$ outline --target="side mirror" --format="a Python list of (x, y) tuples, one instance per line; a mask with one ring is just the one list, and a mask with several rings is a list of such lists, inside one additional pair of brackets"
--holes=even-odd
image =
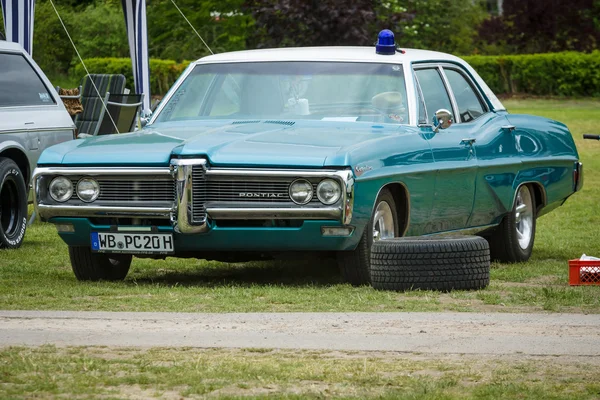
[(140, 117), (140, 125), (142, 128), (146, 126), (150, 120), (151, 118), (151, 114), (146, 116)]
[(434, 132), (438, 132), (440, 128), (445, 129), (449, 128), (453, 122), (453, 116), (451, 112), (445, 109), (439, 109), (435, 114), (434, 119), (433, 117)]

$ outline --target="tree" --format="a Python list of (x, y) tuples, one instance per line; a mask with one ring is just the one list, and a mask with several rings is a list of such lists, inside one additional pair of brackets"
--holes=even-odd
[(503, 8), (504, 12), (502, 16), (490, 18), (483, 23), (479, 29), (479, 36), (483, 43), (490, 45), (498, 45), (506, 51), (520, 53), (552, 52), (569, 50), (586, 51), (597, 49), (600, 43), (600, 0), (572, 0), (568, 1), (560, 0), (504, 0)]
[(263, 48), (268, 47), (342, 45), (363, 45), (372, 44), (375, 39), (371, 34), (372, 28), (377, 21), (375, 11), (378, 4), (375, 0), (357, 0), (350, 2), (339, 0), (247, 0), (244, 4), (243, 10), (253, 16), (256, 22), (256, 28), (249, 38), (249, 47)]
[(403, 47), (409, 47), (427, 49), (451, 53), (467, 55), (474, 53), (477, 28), (487, 15), (482, 1), (478, 0), (388, 0), (380, 6), (379, 14), (383, 16), (391, 15), (394, 22), (394, 30), (400, 34), (399, 45)]
[[(237, 50), (242, 50), (246, 48), (246, 35), (252, 25), (252, 19), (241, 12), (241, 5), (243, 0), (204, 1), (200, 2), (193, 0), (178, 0), (177, 4), (185, 16), (199, 33), (214, 53)], [(149, 47), (150, 56), (160, 58), (179, 60), (194, 60), (211, 53), (206, 47), (174, 6), (170, 0), (157, 0), (149, 2), (147, 8)]]
[(244, 10), (252, 15), (256, 21), (256, 28), (249, 38), (249, 47), (313, 46), (330, 45), (372, 45), (376, 40), (378, 31), (385, 28), (392, 29), (396, 34), (397, 43), (401, 46), (422, 48), (466, 54), (470, 54), (474, 49), (473, 39), (476, 35), (476, 29), (486, 15), (478, 0), (358, 0), (351, 2), (340, 0), (247, 0), (244, 4)]

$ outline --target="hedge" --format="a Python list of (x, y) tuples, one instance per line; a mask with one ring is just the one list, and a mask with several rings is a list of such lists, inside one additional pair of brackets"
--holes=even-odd
[[(544, 54), (489, 56), (468, 56), (462, 57), (473, 66), (496, 94), (525, 94), (547, 96), (600, 97), (600, 50), (589, 53), (568, 52)], [(189, 62), (177, 63), (171, 60), (150, 59), (151, 92), (155, 95), (163, 95), (189, 64)], [(93, 58), (84, 61), (91, 73), (125, 74), (129, 87), (133, 87), (130, 59), (124, 58)], [(78, 77), (84, 76), (84, 71), (81, 66), (76, 66), (73, 72)]]
[(496, 56), (469, 56), (463, 57), (481, 76), (496, 94), (516, 94), (520, 93), (533, 95), (554, 96), (600, 97), (600, 50), (589, 53), (568, 52), (543, 54)]

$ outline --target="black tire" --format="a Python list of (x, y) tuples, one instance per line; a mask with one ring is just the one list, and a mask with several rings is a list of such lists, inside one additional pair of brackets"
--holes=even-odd
[(97, 281), (101, 280), (112, 281), (120, 281), (125, 279), (129, 270), (132, 259), (132, 255), (118, 254), (113, 254), (109, 255), (100, 253), (93, 253), (89, 247), (83, 246), (68, 246), (72, 269), (77, 279), (81, 281)]
[(488, 242), (484, 239), (476, 236), (457, 236), (444, 238), (426, 237), (398, 238), (375, 242), (371, 250), (371, 277), (373, 288), (383, 290), (404, 291), (413, 289), (446, 291), (457, 290), (471, 290), (482, 289), (489, 285), (490, 275), (490, 258)]
[[(511, 263), (524, 262), (528, 260), (531, 256), (534, 244), (536, 227), (536, 220), (537, 214), (535, 208), (535, 192), (528, 186), (523, 184), (518, 190), (513, 207), (510, 213), (504, 217), (500, 225), (486, 238), (489, 242), (491, 259), (500, 262)], [(531, 197), (531, 210), (532, 214), (531, 225), (531, 238), (528, 245), (524, 247), (519, 243), (519, 239), (517, 231), (518, 223), (518, 197), (521, 190), (527, 190)]]
[(27, 190), (23, 173), (16, 164), (15, 162), (7, 158), (0, 158), (0, 249), (3, 248), (11, 249), (20, 247), (23, 241), (27, 224)]
[(394, 236), (398, 237), (399, 231), (397, 211), (393, 196), (388, 189), (382, 189), (377, 197), (371, 218), (364, 231), (360, 241), (356, 249), (351, 251), (338, 252), (337, 259), (339, 269), (343, 279), (347, 282), (355, 286), (370, 284), (370, 254), (373, 243), (373, 230), (374, 218), (378, 205), (382, 202), (387, 202), (392, 212), (394, 221)]

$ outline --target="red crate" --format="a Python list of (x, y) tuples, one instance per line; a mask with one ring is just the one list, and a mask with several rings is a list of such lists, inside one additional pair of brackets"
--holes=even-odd
[(577, 259), (569, 261), (569, 285), (600, 285), (600, 261), (584, 261)]

